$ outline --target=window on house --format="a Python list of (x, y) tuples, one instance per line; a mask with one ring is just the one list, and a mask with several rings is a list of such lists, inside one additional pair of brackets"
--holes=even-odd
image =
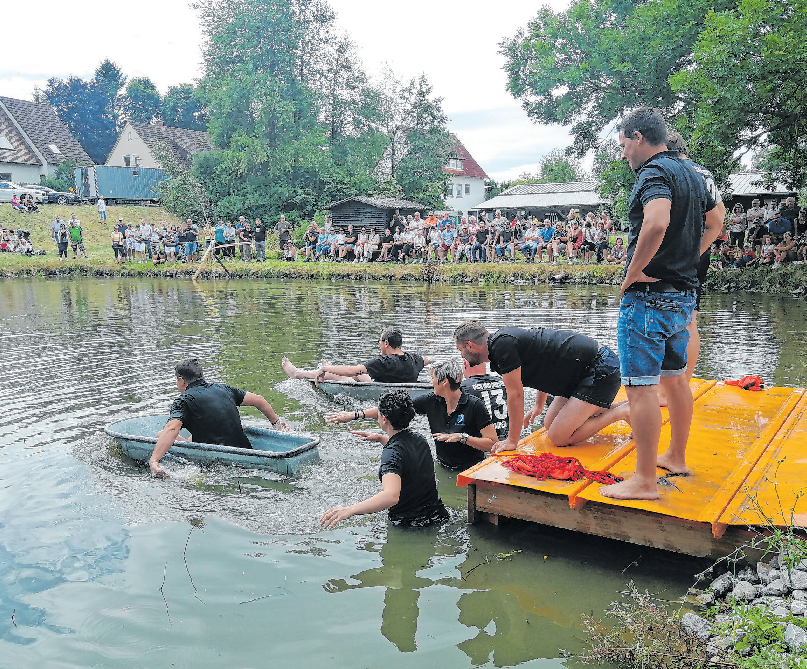
[(465, 184), (465, 194), (468, 195), (470, 194), (470, 184)]
[(457, 186), (456, 197), (458, 198), (462, 198), (462, 184), (458, 184)]
[(61, 153), (62, 153), (57, 145), (53, 144), (48, 144), (48, 148), (55, 154), (61, 155)]
[(4, 136), (0, 136), (0, 149), (11, 149), (13, 148), (8, 138)]
[(131, 156), (127, 155), (124, 155), (123, 158), (124, 166), (126, 167), (130, 167), (131, 165)]
[(455, 170), (463, 170), (463, 160), (456, 158), (452, 158), (448, 160), (447, 168)]
[(139, 165), (139, 156), (137, 155), (132, 155), (131, 158), (133, 167), (138, 167)]

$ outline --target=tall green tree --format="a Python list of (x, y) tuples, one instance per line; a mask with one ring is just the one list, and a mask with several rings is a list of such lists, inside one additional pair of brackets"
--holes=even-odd
[(161, 118), (162, 104), (162, 98), (155, 84), (147, 77), (140, 77), (130, 80), (119, 102), (121, 119), (141, 124), (147, 124)]
[(181, 84), (181, 85), (169, 87), (167, 92), (162, 101), (162, 122), (168, 126), (203, 131), (207, 129), (207, 113), (192, 84)]
[(60, 119), (67, 125), (71, 132), (95, 163), (103, 164), (117, 137), (119, 119), (115, 102), (119, 92), (127, 79), (113, 62), (106, 60), (100, 64), (91, 80), (83, 80), (79, 77), (71, 76), (65, 79), (50, 78), (44, 91), (38, 92), (55, 110)]
[(508, 88), (536, 122), (570, 125), (578, 155), (597, 146), (602, 130), (626, 109), (642, 105), (658, 107), (685, 136), (692, 138), (690, 154), (724, 180), (737, 163), (737, 153), (773, 143), (786, 161), (791, 184), (804, 182), (804, 143), (805, 96), (798, 91), (805, 66), (805, 0), (693, 0), (685, 4), (674, 0), (578, 0), (562, 13), (543, 7), (527, 28), (499, 45), (507, 60)]

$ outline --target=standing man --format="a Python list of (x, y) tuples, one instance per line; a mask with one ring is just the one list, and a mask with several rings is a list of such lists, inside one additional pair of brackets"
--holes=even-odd
[(71, 247), (74, 254), (73, 259), (77, 259), (77, 252), (80, 252), (86, 260), (87, 256), (83, 240), (83, 232), (81, 226), (80, 220), (76, 219), (75, 213), (71, 212), (71, 217), (68, 221), (68, 225)]
[(255, 243), (255, 250), (256, 262), (266, 262), (266, 257), (265, 251), (266, 247), (266, 239), (267, 229), (260, 218), (255, 218), (255, 226), (253, 235)]
[[(637, 468), (634, 476), (622, 482), (601, 488), (601, 495), (616, 499), (659, 499), (656, 466), (677, 474), (688, 474), (685, 456), (693, 409), (693, 401), (686, 373), (687, 362), (688, 326), (693, 316), (698, 285), (697, 272), (701, 252), (707, 250), (722, 229), (723, 221), (701, 175), (675, 152), (666, 151), (667, 130), (664, 120), (657, 110), (644, 107), (629, 113), (618, 126), (622, 156), (638, 176), (629, 201), (630, 230), (617, 333), (622, 381), (626, 388), (637, 458)], [(662, 419), (657, 388), (660, 382), (664, 389), (670, 417), (671, 437), (668, 450), (659, 456), (658, 451)]]
[(99, 216), (99, 223), (106, 224), (106, 218), (107, 218), (105, 201), (102, 195), (99, 195), (97, 203), (97, 208)]
[(278, 222), (275, 227), (280, 249), (285, 249), (288, 243), (291, 239), (292, 224), (288, 221), (286, 219), (285, 215), (281, 214)]
[(245, 262), (250, 262), (252, 258), (252, 242), (254, 235), (249, 222), (244, 222), (241, 230), (239, 234), (241, 245), (240, 244), (241, 252), (241, 259)]

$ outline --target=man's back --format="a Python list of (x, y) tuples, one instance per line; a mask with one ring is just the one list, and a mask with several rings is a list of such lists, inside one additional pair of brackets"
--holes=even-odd
[(244, 448), (252, 448), (243, 430), (238, 409), (247, 393), (225, 384), (210, 384), (203, 381), (196, 381), (189, 385), (183, 394), (171, 404), (170, 420), (180, 420), (185, 428), (190, 432), (195, 442), (215, 444)]

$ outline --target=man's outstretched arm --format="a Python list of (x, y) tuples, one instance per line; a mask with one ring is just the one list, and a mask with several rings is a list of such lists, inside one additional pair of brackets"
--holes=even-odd
[(149, 460), (149, 466), (152, 473), (155, 477), (165, 477), (165, 472), (159, 463), (161, 459), (173, 444), (182, 428), (182, 420), (174, 419), (169, 421), (159, 434), (158, 439), (152, 454)]

